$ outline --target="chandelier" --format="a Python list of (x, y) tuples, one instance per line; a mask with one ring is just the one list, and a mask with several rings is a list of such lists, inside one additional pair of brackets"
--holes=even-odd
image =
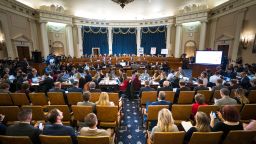
[(121, 7), (124, 8), (126, 3), (127, 4), (128, 4), (134, 1), (135, 0), (111, 0), (114, 2), (118, 4), (120, 4)]

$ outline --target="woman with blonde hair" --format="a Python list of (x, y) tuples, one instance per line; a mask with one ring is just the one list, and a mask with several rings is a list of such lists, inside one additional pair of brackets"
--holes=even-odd
[(110, 101), (109, 100), (109, 96), (107, 92), (101, 92), (100, 97), (99, 95), (99, 99), (98, 102), (97, 100), (95, 104), (97, 105), (106, 106), (114, 106), (114, 103)]
[(196, 113), (195, 118), (196, 125), (195, 126), (190, 128), (186, 133), (184, 139), (184, 143), (188, 143), (189, 142), (191, 137), (194, 132), (210, 132), (211, 130), (210, 124), (210, 120), (207, 115), (203, 112), (200, 112), (200, 111)]
[(247, 97), (245, 95), (245, 90), (241, 88), (237, 88), (235, 91), (235, 95), (234, 99), (236, 100), (238, 104), (242, 104), (242, 105), (250, 103), (249, 102), (249, 101)]
[(153, 141), (154, 133), (157, 132), (175, 132), (179, 131), (177, 126), (174, 123), (174, 121), (171, 111), (165, 108), (163, 108), (160, 112), (159, 110), (158, 116), (158, 120), (157, 125), (153, 128), (151, 133), (150, 136), (150, 140)]

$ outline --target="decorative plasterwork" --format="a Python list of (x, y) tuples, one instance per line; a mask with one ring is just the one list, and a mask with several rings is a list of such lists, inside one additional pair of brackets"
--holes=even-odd
[(65, 26), (59, 26), (47, 25), (48, 30), (51, 32), (56, 32), (61, 33), (65, 32)]
[(256, 0), (231, 0), (227, 2), (212, 9), (211, 10), (209, 13), (209, 17), (210, 19), (215, 18), (231, 13), (235, 11), (237, 11), (241, 9), (243, 9), (252, 5), (255, 5), (256, 4)]
[(38, 17), (38, 12), (35, 10), (25, 5), (14, 0), (0, 0), (0, 9), (2, 9), (8, 11), (9, 11), (18, 15), (19, 15), (33, 19), (36, 19), (34, 18)]
[(40, 11), (39, 16), (40, 16), (39, 18), (39, 22), (52, 22), (63, 23), (67, 24), (72, 25), (72, 17), (70, 16), (65, 15), (58, 13), (51, 12), (45, 11), (40, 10), (39, 13)]
[(206, 10), (207, 10), (208, 6), (205, 4), (192, 4), (185, 6), (177, 12), (179, 13), (177, 14), (184, 14), (188, 13), (201, 11)]
[(188, 14), (177, 15), (176, 18), (176, 24), (189, 23), (187, 22), (202, 21), (207, 22), (208, 18), (208, 11), (198, 11), (200, 12), (186, 13)]
[(216, 41), (224, 41), (233, 40), (234, 38), (234, 37), (227, 34), (224, 34), (220, 35), (217, 39), (216, 37)]
[(11, 39), (14, 41), (27, 42), (31, 42), (33, 41), (26, 36), (22, 34), (19, 34), (15, 36)]
[(49, 6), (44, 5), (40, 6), (40, 10), (53, 12), (60, 13), (64, 13), (65, 11), (63, 7), (61, 6), (56, 5), (52, 4), (53, 5)]

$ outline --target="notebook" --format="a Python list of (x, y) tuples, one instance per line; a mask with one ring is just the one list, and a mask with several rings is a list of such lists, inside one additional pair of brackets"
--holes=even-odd
[(193, 127), (192, 123), (189, 121), (185, 122), (187, 121), (182, 121), (181, 124), (186, 132), (192, 127)]

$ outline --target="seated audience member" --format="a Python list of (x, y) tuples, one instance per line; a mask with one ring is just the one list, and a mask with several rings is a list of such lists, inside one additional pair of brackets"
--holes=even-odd
[(239, 88), (235, 90), (235, 95), (234, 99), (236, 100), (238, 104), (243, 104), (241, 105), (248, 104), (249, 104), (249, 100), (248, 99), (245, 95), (245, 90), (241, 88)]
[(225, 105), (221, 110), (221, 112), (217, 112), (218, 117), (221, 121), (214, 124), (215, 123), (214, 120), (215, 119), (212, 113), (210, 115), (211, 120), (210, 124), (212, 128), (212, 130), (216, 132), (217, 131), (223, 131), (223, 134), (221, 140), (223, 141), (227, 135), (229, 131), (234, 130), (243, 130), (243, 126), (241, 122), (239, 122), (240, 120), (240, 115), (238, 109), (234, 106), (229, 105)]
[(79, 87), (79, 82), (78, 81), (74, 81), (73, 83), (73, 87), (67, 89), (68, 92), (81, 92), (82, 94), (83, 90), (80, 88)]
[(225, 88), (225, 86), (223, 84), (223, 79), (217, 79), (216, 86), (215, 85), (212, 89), (213, 93), (215, 90), (219, 90), (223, 88)]
[(93, 111), (96, 112), (96, 104), (92, 102), (89, 101), (91, 96), (91, 93), (89, 92), (84, 92), (83, 95), (83, 102), (78, 102), (77, 105), (88, 106), (92, 106), (93, 107)]
[(240, 88), (239, 87), (239, 86), (236, 79), (232, 79), (230, 82), (229, 90), (232, 91), (234, 89)]
[(96, 92), (101, 92), (101, 90), (100, 89), (96, 89), (96, 83), (94, 82), (90, 82), (89, 85), (89, 90), (91, 93)]
[(146, 68), (144, 71), (140, 76), (140, 80), (149, 80), (150, 79), (150, 75), (148, 73)]
[(230, 78), (231, 79), (236, 79), (236, 74), (237, 76), (236, 72), (234, 72), (233, 68), (228, 68), (226, 74), (225, 72), (225, 76)]
[(111, 138), (112, 134), (112, 133), (111, 129), (103, 130), (105, 129), (98, 129), (97, 127), (98, 121), (97, 116), (93, 113), (89, 113), (85, 118), (85, 120), (83, 120), (87, 123), (88, 127), (85, 127), (81, 128), (80, 132), (80, 136), (108, 136), (110, 137), (110, 143), (113, 143), (114, 138), (112, 136)]
[(251, 87), (248, 89), (249, 91), (254, 90), (256, 90), (256, 78), (254, 79), (252, 79), (251, 82), (250, 82), (252, 87)]
[(184, 81), (180, 81), (179, 83), (179, 87), (181, 88), (177, 88), (175, 94), (174, 98), (174, 102), (172, 103), (176, 104), (178, 101), (179, 95), (181, 90), (182, 91), (190, 91), (191, 89), (190, 88), (186, 86)]
[(251, 120), (249, 124), (245, 124), (244, 122), (243, 126), (244, 130), (249, 131), (256, 131), (256, 120)]
[(136, 72), (135, 77), (131, 82), (131, 86), (132, 84), (133, 91), (139, 91), (141, 87), (141, 81), (139, 80), (139, 76)]
[(163, 83), (166, 79), (166, 74), (163, 70), (160, 74), (159, 86), (162, 87), (163, 87)]
[(5, 116), (1, 114), (0, 115), (0, 135), (5, 135), (6, 131), (6, 125), (2, 123), (3, 121)]
[(38, 128), (33, 127), (30, 123), (32, 119), (32, 110), (26, 109), (25, 109), (18, 113), (18, 115), (19, 123), (9, 126), (6, 131), (6, 135), (11, 136), (29, 136), (33, 143), (36, 144), (40, 143), (39, 137), (40, 131)]
[(76, 143), (76, 136), (75, 132), (73, 128), (69, 126), (66, 126), (62, 124), (63, 114), (60, 110), (56, 109), (51, 109), (47, 116), (48, 122), (51, 124), (47, 124), (44, 126), (43, 133), (44, 135), (61, 136), (71, 136), (73, 143), (74, 144)]
[(31, 73), (28, 74), (28, 80), (31, 80), (33, 82), (32, 78), (33, 79), (34, 78), (38, 78), (39, 76), (36, 69), (34, 68), (33, 67)]
[(158, 95), (160, 91), (173, 91), (173, 89), (170, 85), (170, 82), (166, 80), (166, 81), (163, 82), (163, 87), (157, 89), (157, 93)]
[(208, 90), (210, 89), (203, 84), (203, 80), (199, 79), (198, 80), (198, 86), (194, 87), (194, 91), (198, 92), (196, 91), (200, 90)]
[(182, 68), (183, 67), (178, 67), (178, 71), (176, 73), (180, 74), (179, 75), (179, 77), (185, 77), (185, 73)]
[(214, 75), (210, 76), (209, 81), (210, 82), (215, 84), (217, 81), (217, 79), (220, 79), (221, 77), (220, 73), (218, 72), (220, 71), (216, 71)]
[(170, 71), (170, 72), (167, 77), (167, 80), (170, 81), (171, 81), (174, 76), (174, 71)]
[(122, 76), (123, 81), (122, 82), (119, 86), (119, 90), (123, 93), (125, 93), (128, 87), (129, 83), (129, 79), (127, 78), (127, 74), (125, 73), (123, 73)]
[(178, 72), (176, 72), (174, 76), (171, 80), (171, 84), (173, 87), (174, 88), (179, 88), (179, 84), (180, 78), (179, 77), (180, 73)]
[(10, 93), (9, 89), (10, 87), (11, 86), (7, 83), (4, 83), (0, 84), (0, 93)]
[(199, 78), (199, 79), (203, 80), (203, 85), (206, 86), (207, 86), (208, 82), (208, 77), (206, 72), (202, 72)]
[(109, 101), (109, 96), (107, 92), (101, 92), (100, 97), (99, 95), (99, 100), (95, 102), (96, 105), (105, 106), (114, 106), (115, 104), (113, 102)]
[(49, 73), (45, 73), (44, 77), (43, 75), (44, 79), (40, 82), (39, 86), (42, 90), (44, 92), (48, 92), (50, 88), (51, 89), (52, 88), (54, 84), (54, 80), (50, 77)]
[(24, 83), (21, 85), (21, 89), (15, 92), (18, 93), (25, 93), (28, 99), (29, 99), (29, 97), (30, 89), (29, 91), (30, 85), (28, 83)]
[(194, 132), (211, 132), (210, 121), (210, 120), (207, 115), (203, 112), (197, 112), (194, 119), (195, 119), (196, 124), (195, 126), (190, 128), (186, 133), (184, 137), (184, 144), (185, 144), (189, 143), (190, 139), (192, 136)]
[(230, 93), (228, 89), (227, 88), (224, 88), (220, 89), (220, 91), (221, 99), (214, 99), (215, 103), (214, 105), (220, 106), (225, 105), (233, 105), (237, 104), (237, 101), (234, 99), (229, 97), (229, 93)]
[(61, 89), (61, 83), (59, 82), (55, 82), (54, 84), (54, 88), (50, 89), (49, 92), (63, 92), (61, 93), (65, 94), (65, 90)]
[(198, 110), (199, 106), (204, 105), (202, 106), (209, 105), (205, 103), (205, 96), (203, 94), (197, 93), (195, 96), (195, 102), (196, 103), (192, 104), (192, 117), (193, 119)]
[(174, 123), (174, 121), (171, 111), (165, 108), (160, 111), (159, 110), (158, 116), (158, 120), (157, 125), (153, 128), (151, 133), (150, 136), (149, 135), (151, 141), (155, 141), (153, 140), (155, 132), (177, 132), (179, 131), (177, 126)]
[(251, 87), (250, 80), (247, 75), (246, 72), (241, 72), (240, 75), (241, 76), (240, 85), (241, 85), (243, 89), (249, 89)]
[(154, 91), (156, 90), (150, 87), (150, 83), (147, 79), (145, 82), (145, 87), (142, 87), (140, 90), (139, 96), (141, 97), (142, 93), (142, 92), (149, 91)]
[(159, 70), (155, 70), (154, 74), (152, 78), (153, 78), (153, 81), (160, 81), (160, 74)]

